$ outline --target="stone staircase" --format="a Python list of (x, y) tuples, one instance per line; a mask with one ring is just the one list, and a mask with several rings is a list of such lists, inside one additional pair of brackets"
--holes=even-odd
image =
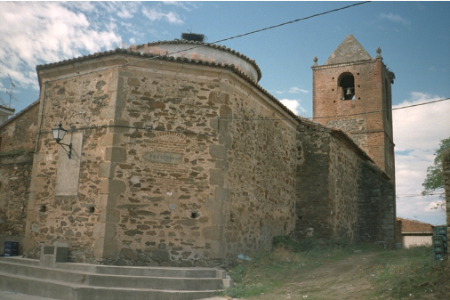
[(212, 268), (183, 268), (161, 267), (134, 267), (110, 266), (74, 263), (55, 263), (53, 267), (43, 267), (39, 260), (28, 259), (17, 257), (0, 257), (0, 290), (64, 300), (150, 300), (190, 300), (206, 298), (215, 296), (216, 292), (224, 289), (231, 282), (227, 278), (224, 270)]

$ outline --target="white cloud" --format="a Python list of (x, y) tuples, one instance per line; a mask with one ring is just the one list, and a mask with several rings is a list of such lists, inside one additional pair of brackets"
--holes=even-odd
[(193, 2), (189, 2), (171, 1), (163, 1), (164, 4), (168, 5), (172, 5), (178, 7), (179, 7), (186, 10), (187, 11), (191, 11), (191, 7), (194, 8), (198, 7), (197, 6), (197, 3)]
[[(422, 184), (426, 176), (427, 167), (433, 165), (434, 154), (441, 140), (450, 136), (450, 118), (447, 117), (450, 110), (450, 101), (444, 101), (425, 105), (403, 109), (393, 111), (393, 119), (394, 139), (396, 154), (396, 180), (397, 196), (402, 198), (397, 199), (397, 215), (403, 217), (416, 219), (434, 224), (442, 224), (445, 219), (445, 214), (440, 210), (429, 210), (430, 205), (438, 201), (440, 196), (415, 197), (405, 197), (407, 195), (420, 195), (423, 189)], [(443, 98), (441, 97), (418, 92), (412, 92), (410, 99), (404, 101), (400, 104), (393, 107), (395, 108), (424, 103)]]
[(152, 8), (148, 9), (149, 8), (145, 8), (141, 11), (146, 17), (152, 21), (158, 21), (164, 19), (170, 23), (177, 24), (183, 24), (183, 22), (178, 15), (174, 12), (169, 12), (165, 13), (156, 8)]
[(399, 23), (403, 25), (407, 25), (411, 24), (411, 22), (401, 17), (400, 15), (391, 13), (380, 13), (379, 16), (381, 19), (385, 19), (389, 21)]
[(82, 55), (83, 51), (91, 53), (113, 48), (122, 40), (115, 30), (117, 29), (113, 23), (102, 24), (103, 29), (97, 29), (98, 24), (92, 24), (81, 10), (88, 11), (91, 7), (87, 5), (80, 6), (79, 11), (72, 11), (67, 7), (74, 7), (74, 3), (65, 7), (65, 3), (55, 2), (1, 2), (0, 7), (0, 35), (2, 39), (0, 46), (0, 68), (2, 72), (0, 76), (4, 78), (8, 72), (15, 82), (22, 87), (32, 87), (38, 90), (38, 84), (35, 69), (36, 65), (54, 62)]
[(297, 87), (291, 87), (288, 92), (291, 93), (308, 93), (308, 91), (303, 89), (301, 89)]
[[(398, 151), (416, 150), (418, 149), (431, 151), (437, 148), (441, 139), (450, 137), (450, 119), (447, 114), (450, 110), (450, 101), (444, 101), (431, 104), (397, 110), (393, 110), (394, 132), (394, 141), (396, 145), (395, 150)], [(411, 99), (405, 101), (392, 107), (395, 108), (423, 103), (444, 98), (436, 95), (430, 95), (418, 92), (411, 92)]]
[(304, 115), (306, 114), (306, 110), (300, 105), (299, 100), (281, 99), (280, 102), (297, 115)]

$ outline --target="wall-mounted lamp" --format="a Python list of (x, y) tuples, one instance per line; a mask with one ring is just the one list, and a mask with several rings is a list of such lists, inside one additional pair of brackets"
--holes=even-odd
[[(68, 144), (60, 143), (60, 142), (64, 137), (67, 131), (68, 130), (63, 129), (61, 123), (57, 126), (59, 127), (52, 128), (53, 136), (57, 143), (61, 145), (68, 155), (69, 160), (71, 158), (72, 144), (73, 143)], [(68, 147), (68, 151), (65, 147), (63, 146), (67, 146)]]

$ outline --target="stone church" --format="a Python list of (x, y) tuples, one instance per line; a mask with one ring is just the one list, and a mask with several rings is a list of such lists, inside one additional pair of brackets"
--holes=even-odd
[[(395, 75), (384, 65), (380, 48), (373, 59), (351, 34), (337, 48), (323, 65), (313, 64), (313, 121), (294, 114), (257, 83), (263, 74), (255, 61), (225, 46), (204, 43), (200, 35), (189, 34), (180, 40), (154, 42), (127, 49), (117, 49), (36, 67), (41, 94), (35, 103), (0, 125), (0, 241), (20, 241), (20, 251), (25, 257), (39, 258), (41, 245), (64, 245), (69, 247), (71, 261), (108, 264), (205, 266), (237, 255), (270, 249), (274, 235), (289, 235), (297, 241), (311, 236), (323, 241), (339, 238), (355, 241), (394, 243), (395, 223), (395, 179), (391, 105), (391, 86)], [(51, 131), (59, 126), (67, 131), (63, 139), (55, 139)]]

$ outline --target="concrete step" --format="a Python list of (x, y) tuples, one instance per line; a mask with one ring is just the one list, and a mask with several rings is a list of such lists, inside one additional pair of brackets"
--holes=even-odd
[(0, 290), (15, 292), (34, 296), (45, 297), (62, 300), (122, 300), (126, 299), (141, 300), (189, 300), (200, 299), (215, 296), (216, 290), (205, 290), (199, 291), (148, 289), (118, 288), (87, 286), (67, 283), (63, 284), (50, 280), (44, 280), (22, 276), (17, 276), (0, 272)]
[(120, 275), (100, 274), (55, 268), (46, 268), (29, 265), (23, 265), (15, 263), (11, 264), (7, 262), (0, 262), (1, 271), (10, 274), (35, 278), (85, 285), (103, 287), (115, 287), (138, 288), (156, 289), (187, 290), (199, 290), (203, 289), (210, 290), (218, 290), (223, 288), (223, 283), (222, 278), (197, 278), (181, 277), (187, 272), (180, 271), (179, 276), (173, 277), (139, 276)]
[[(82, 263), (56, 263), (55, 268), (66, 270), (76, 271), (88, 273), (92, 273), (114, 275), (137, 276), (171, 277), (198, 278), (225, 278), (225, 271), (220, 269), (196, 267), (190, 268), (157, 267), (144, 267), (122, 266), (97, 265)], [(16, 257), (0, 257), (0, 263), (4, 262), (25, 265), (40, 266), (39, 260)]]
[(164, 277), (202, 278), (223, 278), (224, 274), (223, 270), (211, 268), (202, 268), (198, 267), (192, 268), (182, 268), (160, 267), (129, 267), (131, 266), (123, 267), (113, 266), (70, 263), (57, 263), (55, 268), (60, 268), (66, 270), (70, 270), (93, 273), (109, 275), (141, 276)]
[(136, 300), (145, 299), (184, 300), (199, 299), (214, 296), (216, 291), (224, 289), (225, 275), (224, 270), (209, 268), (174, 268), (152, 267), (126, 267), (106, 266), (71, 263), (58, 263), (55, 268), (48, 268), (39, 266), (39, 261), (8, 257), (9, 258), (0, 258), (0, 290), (10, 291), (19, 293), (65, 300), (92, 299), (110, 300), (121, 299), (132, 299)]

